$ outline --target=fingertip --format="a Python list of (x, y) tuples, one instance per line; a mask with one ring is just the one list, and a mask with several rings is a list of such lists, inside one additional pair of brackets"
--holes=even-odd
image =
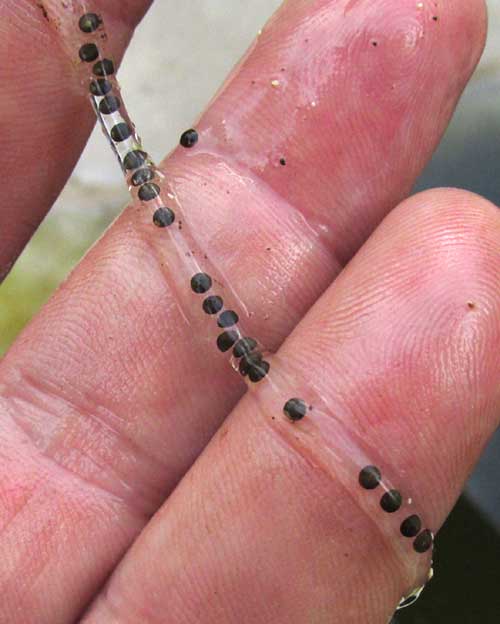
[[(450, 187), (443, 187), (422, 191), (404, 201), (387, 217), (386, 221), (401, 233), (405, 232), (416, 237), (421, 236), (422, 229), (428, 230), (430, 240), (441, 239), (443, 243), (457, 244), (462, 250), (468, 246), (473, 250), (480, 251), (483, 245), (494, 248), (498, 245), (500, 233), (500, 211), (498, 207), (487, 199), (471, 191)], [(418, 230), (414, 227), (418, 222)]]
[(295, 1), (285, 2), (257, 39), (255, 45), (199, 122), (200, 142), (187, 158), (205, 150), (240, 164), (299, 209), (312, 224), (322, 224), (322, 235), (337, 251), (337, 255), (345, 263), (382, 218), (407, 194), (444, 132), (457, 101), (484, 48), (486, 26), (484, 0), (444, 0), (438, 5), (428, 0), (383, 0), (375, 4), (367, 0), (323, 0), (313, 3)]

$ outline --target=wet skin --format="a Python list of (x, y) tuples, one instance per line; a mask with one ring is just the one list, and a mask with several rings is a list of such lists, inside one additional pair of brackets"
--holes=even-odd
[[(483, 48), (486, 24), (481, 0), (425, 1), (421, 10), (410, 0), (289, 0), (265, 29), (258, 42), (197, 125), (199, 140), (191, 150), (181, 146), (168, 158), (168, 175), (198, 241), (253, 313), (248, 323), (252, 335), (278, 353), (274, 369), (298, 391), (312, 379), (332, 411), (394, 467), (394, 477), (418, 499), (428, 525), (440, 527), (498, 420), (500, 397), (500, 215), (492, 204), (463, 190), (440, 189), (404, 199), (434, 150)], [(0, 364), (0, 487), (1, 623), (68, 624), (82, 618), (85, 623), (171, 622), (176, 623), (385, 623), (408, 586), (408, 566), (394, 546), (401, 533), (388, 538), (364, 505), (365, 487), (345, 488), (323, 456), (338, 445), (326, 435), (319, 445), (298, 446), (293, 435), (276, 435), (274, 398), (265, 385), (250, 394), (205, 333), (206, 317), (186, 325), (177, 302), (178, 276), (161, 263), (162, 229), (152, 226), (152, 216), (136, 205), (128, 208), (21, 336)], [(16, 51), (16, 67), (4, 64), (0, 105), (4, 127), (0, 262), (5, 273), (67, 178), (92, 125), (92, 113), (73, 74), (72, 64), (39, 6), (18, 0), (2, 3), (4, 59)], [(148, 3), (108, 1), (100, 7), (111, 35), (112, 59), (117, 59)], [(21, 92), (25, 110), (11, 104)], [(19, 190), (19, 161), (23, 163), (22, 194)], [(303, 426), (310, 414), (288, 427)]]

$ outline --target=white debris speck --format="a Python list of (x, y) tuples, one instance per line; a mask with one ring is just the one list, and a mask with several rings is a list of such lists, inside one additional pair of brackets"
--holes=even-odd
[(280, 84), (279, 80), (275, 79), (271, 81), (271, 83), (272, 87), (277, 88), (281, 85)]

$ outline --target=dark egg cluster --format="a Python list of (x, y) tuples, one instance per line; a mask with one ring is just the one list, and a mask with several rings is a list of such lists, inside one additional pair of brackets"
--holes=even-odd
[[(89, 89), (92, 96), (105, 98), (99, 104), (99, 113), (106, 115), (111, 114), (118, 111), (121, 105), (119, 98), (113, 95), (108, 95), (113, 89), (113, 83), (108, 79), (114, 75), (115, 69), (113, 61), (109, 59), (102, 58), (98, 47), (95, 42), (88, 42), (81, 45), (79, 52), (79, 57), (83, 63), (92, 63), (92, 73), (94, 77), (90, 83)], [(79, 23), (79, 27), (82, 32), (88, 35), (93, 35), (102, 25), (102, 20), (100, 16), (94, 13), (87, 13), (80, 18)], [(125, 140), (131, 136), (132, 132), (131, 128), (125, 123), (121, 123), (112, 128), (111, 135), (114, 141), (119, 142)]]
[[(422, 523), (419, 515), (413, 514), (404, 519), (400, 526), (400, 533), (407, 538), (415, 538), (412, 545), (417, 553), (426, 553), (433, 545), (433, 533), (428, 529), (422, 530)], [(379, 486), (382, 480), (381, 472), (376, 466), (370, 465), (362, 469), (359, 474), (359, 483), (361, 487), (367, 490), (373, 490)], [(380, 499), (380, 505), (383, 510), (388, 513), (395, 513), (400, 509), (403, 503), (403, 499), (401, 494), (398, 490), (392, 489), (385, 492)]]
[[(120, 112), (122, 105), (120, 98), (113, 92), (115, 88), (115, 69), (113, 61), (107, 58), (103, 58), (96, 41), (90, 41), (82, 44), (79, 50), (79, 57), (83, 63), (92, 64), (92, 78), (90, 82), (89, 89), (92, 96), (102, 99), (96, 104), (99, 114), (105, 118)], [(159, 197), (160, 193), (160, 186), (155, 182), (156, 172), (147, 153), (134, 145), (121, 159), (124, 170), (131, 173), (130, 184), (137, 189), (137, 196), (143, 202), (148, 202)], [(109, 138), (116, 144), (123, 144), (130, 139), (134, 139), (134, 131), (130, 124), (119, 115), (117, 121), (111, 121), (109, 129)], [(93, 38), (102, 25), (102, 20), (100, 16), (94, 13), (87, 13), (79, 19), (79, 29), (88, 36)], [(175, 220), (175, 216), (172, 210), (162, 206), (154, 213), (153, 222), (159, 227), (165, 227), (172, 224)], [(108, 121), (105, 124), (108, 129)]]
[[(97, 14), (88, 12), (78, 20), (79, 31), (86, 36), (78, 51), (80, 62), (89, 69), (90, 79), (89, 89), (94, 106), (109, 138), (114, 151), (118, 154), (131, 191), (142, 202), (150, 202), (148, 206), (153, 215), (153, 224), (159, 228), (166, 228), (178, 221), (179, 229), (182, 229), (181, 215), (176, 216), (173, 210), (163, 204), (159, 182), (160, 175), (147, 152), (143, 150), (139, 139), (122, 103), (113, 61), (105, 57), (100, 48), (102, 42), (106, 40), (101, 17)], [(232, 363), (241, 375), (254, 384), (268, 377), (270, 365), (255, 339), (243, 334), (237, 311), (225, 307), (224, 299), (214, 291), (214, 279), (194, 262), (188, 274), (196, 273), (190, 278), (190, 290), (198, 297), (202, 297), (200, 308), (208, 317), (213, 317), (219, 329), (216, 344), (219, 352), (232, 354)], [(400, 532), (403, 537), (413, 539), (413, 548), (418, 553), (424, 553), (431, 549), (433, 544), (433, 533), (428, 529), (422, 529), (422, 521), (416, 513), (403, 519), (400, 525)], [(312, 408), (301, 398), (294, 397), (287, 400), (283, 407), (283, 413), (290, 423), (301, 421)], [(403, 497), (398, 490), (385, 488), (380, 500), (380, 506), (385, 513), (394, 514), (403, 507)], [(366, 490), (374, 490), (382, 484), (382, 473), (376, 466), (368, 465), (359, 472), (359, 484)], [(197, 129), (190, 128), (180, 136), (180, 145), (185, 148), (192, 148), (200, 141)], [(287, 163), (285, 157), (281, 157), (278, 162), (284, 167)], [(184, 288), (189, 291), (189, 277)], [(171, 235), (175, 234), (177, 230), (170, 230)], [(186, 256), (191, 257), (191, 252), (186, 252)]]
[(233, 356), (238, 361), (238, 370), (242, 376), (247, 376), (251, 382), (256, 383), (264, 379), (269, 372), (271, 366), (265, 359), (258, 347), (257, 341), (250, 337), (243, 337), (237, 326), (239, 319), (237, 312), (229, 309), (225, 310), (223, 300), (220, 296), (209, 293), (213, 286), (213, 279), (206, 273), (196, 273), (191, 280), (191, 288), (194, 293), (201, 295), (206, 295), (202, 302), (202, 309), (208, 315), (213, 316), (217, 315), (217, 324), (219, 328), (224, 330), (217, 338), (216, 345), (221, 352), (226, 352), (232, 349)]

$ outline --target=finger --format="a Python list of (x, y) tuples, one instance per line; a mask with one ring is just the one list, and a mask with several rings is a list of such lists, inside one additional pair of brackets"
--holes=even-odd
[[(23, 588), (11, 588), (12, 604), (23, 605), (25, 614), (39, 613), (41, 597), (51, 622), (74, 613), (114, 563), (148, 515), (158, 507), (244, 391), (239, 378), (229, 376), (227, 363), (207, 337), (206, 321), (198, 316), (199, 300), (189, 326), (185, 322), (178, 295), (185, 290), (183, 263), (164, 265), (165, 238), (161, 231), (151, 232), (151, 213), (133, 207), (123, 215), (0, 364), (4, 410), (22, 430), (22, 434), (4, 426), (14, 464), (10, 470), (16, 484), (18, 470), (32, 487), (46, 471), (51, 475), (44, 500), (12, 497), (9, 514), (12, 530), (0, 546), (7, 550), (28, 532), (36, 542), (36, 533), (26, 523), (34, 514), (43, 523), (55, 506), (59, 517), (73, 519), (50, 528), (43, 550), (44, 572), (37, 577), (38, 563), (33, 562), (34, 544), (25, 543), (13, 565), (28, 580)], [(341, 268), (332, 245), (320, 237), (321, 229), (308, 226), (290, 201), (223, 154), (203, 152), (203, 139), (189, 155), (178, 153), (168, 162), (168, 174), (184, 210), (183, 220), (224, 276), (223, 284), (238, 292), (250, 314), (244, 319), (249, 332), (274, 349)], [(466, 1), (446, 8), (444, 23), (423, 53), (433, 89), (432, 115), (417, 105), (404, 124), (424, 126), (436, 143), (447, 119), (441, 112), (452, 107), (483, 44), (484, 13)], [(325, 15), (325, 4), (311, 5), (307, 20), (301, 2), (288, 2), (281, 11), (289, 30), (281, 31), (278, 18), (267, 32), (267, 44), (279, 37), (285, 50), (288, 34), (318, 24), (316, 54), (336, 53), (333, 36), (340, 23), (355, 36), (363, 20), (358, 12), (338, 13), (338, 3), (331, 2), (331, 12)], [(337, 90), (335, 81), (325, 78), (330, 69), (323, 64), (324, 73), (311, 71), (311, 81), (319, 88), (324, 80), (331, 97), (350, 96)], [(71, 580), (71, 593), (61, 611), (60, 594), (43, 592), (46, 583), (57, 587), (57, 579)], [(372, 200), (381, 207), (402, 183), (396, 160), (391, 184)], [(23, 466), (14, 468), (23, 439), (34, 443), (27, 477)], [(310, 148), (321, 141), (325, 129), (319, 125), (313, 134), (303, 134), (304, 128), (297, 127), (297, 133)], [(386, 36), (399, 33), (401, 21), (391, 22), (391, 3), (384, 3)], [(470, 49), (457, 45), (456, 32), (464, 20), (470, 28)], [(413, 97), (418, 100), (423, 78), (407, 74)], [(348, 118), (337, 138), (353, 149)], [(441, 55), (449, 70), (448, 81), (432, 81), (442, 74), (436, 61)], [(337, 176), (336, 187), (352, 187), (353, 178)], [(351, 216), (353, 233), (365, 209), (360, 203), (357, 217)], [(86, 565), (71, 566), (83, 549)], [(266, 119), (268, 103), (253, 113)], [(311, 165), (316, 168), (322, 151), (319, 145)], [(406, 4), (409, 17), (414, 15), (415, 5)], [(37, 592), (30, 589), (33, 578), (38, 578)], [(61, 557), (61, 544), (66, 545), (68, 558)], [(350, 62), (363, 72), (354, 55)], [(20, 499), (26, 508), (18, 517)], [(365, 173), (360, 171), (358, 182), (362, 183)], [(80, 512), (74, 522), (74, 505)], [(421, 19), (432, 19), (428, 10)]]
[[(71, 6), (51, 0), (44, 2), (6, 0), (0, 4), (0, 51), (2, 58), (12, 60), (2, 63), (0, 70), (0, 116), (2, 120), (2, 149), (0, 155), (0, 169), (4, 173), (0, 197), (0, 280), (4, 277), (60, 192), (81, 153), (95, 120), (88, 102), (82, 95), (77, 70), (60, 39), (61, 23), (65, 24), (74, 17)], [(127, 1), (112, 0), (95, 4), (96, 9), (102, 12), (113, 32), (113, 37), (110, 41), (111, 51), (117, 60), (121, 57), (136, 24), (149, 6), (151, 0)], [(74, 40), (78, 42), (78, 29), (75, 27)]]
[[(84, 624), (115, 624), (169, 621), (192, 623), (328, 622), (386, 624), (401, 597), (419, 582), (429, 563), (428, 555), (416, 552), (399, 527), (415, 507), (426, 525), (435, 532), (445, 519), (488, 437), (498, 424), (500, 397), (498, 382), (500, 371), (500, 212), (485, 200), (460, 191), (444, 190), (421, 194), (404, 203), (384, 223), (287, 340), (270, 368), (274, 381), (251, 389), (126, 556), (86, 618)], [(385, 513), (378, 504), (383, 491), (362, 489), (357, 478), (365, 460), (356, 469), (359, 446), (403, 494), (404, 504), (395, 513)], [(283, 404), (296, 395), (312, 405), (304, 419), (292, 424), (283, 416)]]
[[(318, 1), (313, 4), (304, 1), (287, 3), (261, 34), (256, 48), (200, 121), (200, 150), (192, 152), (193, 165), (199, 161), (199, 152), (221, 155), (240, 173), (250, 172), (290, 203), (313, 224), (321, 227), (322, 239), (329, 243), (342, 264), (348, 261), (384, 216), (408, 194), (446, 127), (464, 83), (477, 62), (484, 36), (482, 18), (485, 3), (475, 0), (467, 5), (448, 0), (441, 3), (385, 0), (375, 3), (365, 0)], [(458, 52), (457, 35), (472, 46), (464, 55)], [(440, 49), (446, 38), (448, 47)]]

